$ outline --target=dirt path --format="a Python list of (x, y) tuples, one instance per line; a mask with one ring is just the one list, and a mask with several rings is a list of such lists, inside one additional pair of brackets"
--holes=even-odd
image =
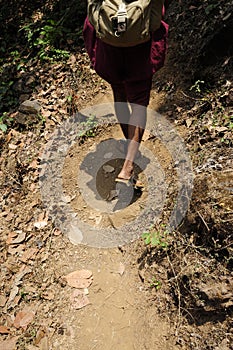
[[(62, 327), (61, 335), (53, 335), (51, 349), (87, 350), (92, 349), (108, 350), (112, 349), (127, 350), (139, 349), (143, 350), (150, 349), (160, 350), (164, 349), (175, 350), (173, 331), (170, 327), (170, 322), (161, 318), (156, 302), (150, 302), (148, 291), (140, 280), (134, 254), (128, 246), (124, 255), (119, 248), (104, 249), (92, 248), (79, 245), (75, 246), (69, 243), (65, 250), (59, 249), (59, 261), (57, 262), (52, 259), (51, 264), (58, 264), (64, 275), (70, 272), (83, 269), (87, 269), (93, 272), (93, 283), (88, 289), (88, 297), (90, 304), (79, 310), (74, 309), (68, 299), (65, 309), (60, 310)], [(122, 137), (118, 124), (93, 139), (88, 139), (81, 148), (74, 146), (66, 160), (63, 175), (65, 194), (73, 198), (71, 204), (73, 209), (82, 215), (82, 219), (93, 225), (107, 227), (113, 223), (117, 227), (122, 225), (126, 222), (135, 218), (140, 210), (140, 208), (147, 195), (146, 190), (139, 200), (112, 216), (110, 223), (104, 215), (96, 215), (92, 208), (88, 208), (85, 202), (79, 197), (72, 197), (76, 187), (77, 167), (86, 153), (93, 149), (93, 144), (98, 145), (101, 141), (111, 138), (118, 139)], [(96, 98), (92, 105), (111, 102), (111, 92)], [(169, 155), (160, 150), (157, 155), (162, 152), (163, 165), (169, 164)], [(152, 142), (147, 140), (147, 147), (151, 146), (152, 152), (155, 147)], [(154, 106), (157, 101), (153, 101)]]
[[(93, 273), (93, 282), (89, 289), (88, 297), (91, 304), (80, 310), (73, 309), (67, 295), (60, 295), (65, 305), (64, 309), (59, 309), (60, 319), (63, 334), (53, 336), (51, 342), (51, 349), (81, 349), (85, 350), (90, 349), (101, 349), (105, 350), (114, 349), (130, 350), (137, 349), (177, 349), (173, 344), (172, 330), (170, 329), (169, 322), (165, 322), (159, 315), (155, 305), (148, 305), (147, 300), (147, 294), (139, 279), (136, 266), (133, 267), (131, 261), (132, 257), (130, 254), (123, 257), (121, 252), (117, 249), (103, 250), (81, 247), (82, 246), (73, 247), (69, 245), (68, 249), (62, 251), (59, 255), (59, 267), (66, 261), (66, 267), (63, 266), (63, 272), (66, 273), (80, 269), (90, 269)], [(69, 291), (71, 296), (73, 291)]]

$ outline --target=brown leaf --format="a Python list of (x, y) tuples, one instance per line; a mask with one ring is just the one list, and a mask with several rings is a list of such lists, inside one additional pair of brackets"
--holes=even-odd
[(0, 307), (4, 307), (7, 301), (7, 299), (4, 295), (0, 295)]
[(0, 326), (0, 334), (7, 334), (11, 333), (10, 329), (8, 327), (4, 326)]
[(42, 328), (40, 328), (37, 332), (35, 341), (35, 345), (38, 345), (40, 343), (41, 339), (43, 339), (46, 335), (46, 333), (44, 329)]
[(19, 337), (17, 336), (15, 337), (14, 337), (8, 340), (6, 340), (2, 342), (0, 342), (0, 350), (16, 350), (16, 343)]
[(6, 241), (6, 244), (9, 244), (7, 245), (11, 244), (14, 238), (17, 237), (17, 233), (15, 232), (9, 232), (8, 237)]
[(16, 316), (13, 324), (15, 328), (21, 328), (25, 331), (27, 328), (27, 327), (32, 321), (35, 315), (35, 312), (28, 308), (24, 308), (23, 310), (18, 312)]
[(59, 229), (55, 228), (53, 232), (54, 235), (57, 236), (61, 235), (62, 233)]
[(22, 243), (25, 239), (26, 237), (26, 233), (21, 231), (19, 231), (15, 233), (19, 233), (18, 234), (16, 238), (12, 240), (10, 244), (18, 244)]
[(29, 248), (29, 249), (25, 251), (21, 257), (19, 258), (22, 262), (26, 263), (26, 262), (37, 254), (38, 250), (39, 249), (33, 248)]
[(89, 287), (91, 285), (92, 281), (92, 272), (89, 270), (78, 270), (73, 272), (63, 277), (66, 279), (66, 280), (69, 286), (76, 288), (80, 288), (80, 289)]
[(7, 303), (7, 307), (10, 308), (12, 304), (13, 303), (15, 298), (18, 293), (19, 289), (15, 284), (11, 290), (9, 298)]
[(189, 10), (193, 10), (197, 9), (197, 7), (192, 5), (189, 7)]
[(79, 290), (74, 290), (73, 294), (71, 296), (72, 307), (75, 309), (80, 309), (90, 304), (90, 302), (88, 298), (85, 293)]

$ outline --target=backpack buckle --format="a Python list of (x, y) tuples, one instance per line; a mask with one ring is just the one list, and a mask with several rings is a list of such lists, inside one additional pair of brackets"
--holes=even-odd
[(117, 23), (114, 24), (117, 24), (116, 28), (115, 35), (118, 36), (122, 33), (126, 31), (127, 27), (127, 12), (126, 7), (124, 3), (121, 3), (119, 6), (116, 17), (115, 18), (117, 19)]

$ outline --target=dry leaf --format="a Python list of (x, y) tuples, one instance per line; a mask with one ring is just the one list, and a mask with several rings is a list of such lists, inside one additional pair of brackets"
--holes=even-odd
[(65, 276), (63, 276), (66, 280), (69, 286), (76, 288), (80, 288), (80, 289), (89, 287), (91, 285), (92, 281), (92, 272), (89, 270), (79, 270), (72, 272)]
[(90, 304), (90, 302), (85, 292), (83, 292), (79, 290), (74, 290), (73, 294), (71, 296), (72, 307), (75, 309), (80, 309)]
[(40, 343), (41, 339), (45, 337), (46, 335), (46, 333), (44, 329), (42, 328), (40, 328), (37, 332), (35, 341), (35, 345), (38, 345)]
[(189, 128), (192, 124), (193, 120), (190, 118), (189, 118), (185, 120), (187, 128)]
[(15, 298), (18, 293), (19, 289), (15, 284), (11, 290), (9, 298), (7, 304), (7, 308), (9, 308), (12, 306), (12, 302), (13, 303)]
[(192, 5), (189, 7), (189, 10), (193, 10), (197, 9), (197, 7)]
[(0, 326), (0, 334), (7, 334), (11, 333), (10, 329), (8, 327), (4, 326)]
[(219, 126), (221, 127), (215, 127), (215, 130), (220, 133), (228, 130), (228, 128), (223, 126)]
[(8, 245), (12, 243), (12, 241), (16, 236), (17, 238), (17, 233), (15, 232), (9, 232), (8, 237), (6, 241), (6, 245), (7, 243)]
[(10, 150), (16, 150), (18, 146), (14, 144), (10, 144), (8, 145), (9, 149)]
[(34, 227), (38, 228), (36, 229), (41, 229), (45, 227), (47, 225), (47, 221), (45, 220), (41, 221), (39, 221), (34, 223)]
[(15, 233), (19, 233), (18, 234), (16, 238), (12, 240), (10, 244), (18, 244), (22, 243), (25, 239), (26, 237), (26, 233), (25, 233), (21, 231), (19, 231)]
[(119, 265), (118, 271), (117, 272), (121, 275), (123, 275), (125, 271), (125, 265), (124, 264), (120, 262)]
[(17, 336), (15, 337), (14, 337), (8, 340), (6, 340), (2, 342), (0, 342), (0, 350), (16, 350), (16, 343), (19, 337)]
[(45, 227), (48, 223), (48, 214), (45, 210), (45, 212), (41, 213), (38, 218), (38, 221), (34, 223), (34, 227), (38, 228), (36, 229), (41, 229)]
[(57, 236), (61, 235), (62, 232), (58, 229), (56, 227), (53, 232), (54, 235)]
[(7, 301), (7, 299), (4, 295), (0, 295), (0, 307), (4, 307)]
[(15, 318), (14, 323), (14, 327), (18, 328), (22, 328), (24, 331), (28, 328), (27, 327), (32, 321), (35, 315), (35, 312), (28, 308), (24, 308), (23, 310), (18, 312)]
[(25, 251), (21, 257), (19, 258), (22, 262), (26, 263), (26, 262), (37, 254), (38, 250), (39, 249), (33, 248), (29, 248), (29, 249)]

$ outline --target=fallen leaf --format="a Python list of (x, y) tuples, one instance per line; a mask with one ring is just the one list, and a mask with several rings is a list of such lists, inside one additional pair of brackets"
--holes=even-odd
[(221, 127), (215, 127), (215, 130), (220, 133), (228, 130), (228, 128), (223, 126), (219, 126)]
[(22, 243), (25, 239), (26, 237), (26, 233), (21, 231), (19, 231), (15, 233), (19, 233), (18, 234), (16, 238), (12, 240), (10, 244), (18, 244)]
[(13, 239), (16, 237), (17, 237), (17, 233), (15, 232), (9, 232), (6, 242), (7, 245), (11, 244)]
[(118, 271), (117, 272), (121, 275), (123, 275), (125, 271), (125, 265), (124, 264), (120, 262), (119, 265)]
[(41, 213), (38, 218), (38, 219), (39, 220), (34, 223), (34, 227), (38, 228), (36, 229), (41, 229), (45, 227), (48, 223), (48, 213), (45, 211)]
[(72, 303), (72, 307), (75, 309), (80, 309), (90, 304), (90, 302), (85, 292), (83, 292), (79, 290), (74, 290), (74, 292), (72, 294), (70, 299)]
[(15, 298), (18, 293), (19, 289), (15, 284), (11, 290), (9, 298), (7, 304), (7, 308), (9, 308), (12, 306), (12, 302), (13, 303)]
[(189, 118), (185, 120), (187, 128), (189, 128), (192, 124), (193, 120), (190, 118)]
[(0, 307), (4, 307), (7, 301), (7, 299), (4, 295), (0, 295)]
[(9, 144), (8, 146), (10, 150), (16, 150), (18, 146), (13, 144)]
[(31, 309), (25, 308), (23, 310), (18, 312), (16, 316), (13, 324), (15, 328), (21, 328), (25, 331), (30, 323), (31, 323), (35, 315), (35, 311), (34, 313)]
[(30, 259), (36, 255), (38, 251), (38, 249), (34, 248), (29, 248), (29, 249), (25, 251), (21, 257), (19, 257), (20, 260), (25, 263)]
[(14, 337), (8, 340), (6, 340), (2, 342), (0, 342), (0, 350), (16, 350), (16, 343), (19, 337), (17, 336), (15, 337)]
[(41, 339), (43, 339), (46, 335), (46, 333), (44, 329), (42, 328), (40, 328), (37, 332), (35, 341), (35, 345), (38, 345), (40, 343)]
[(55, 228), (53, 232), (54, 235), (57, 236), (61, 235), (62, 233), (59, 229)]
[(39, 221), (34, 223), (34, 227), (38, 228), (36, 229), (41, 229), (45, 227), (47, 225), (47, 221), (43, 220), (44, 221)]
[(193, 10), (197, 9), (197, 7), (192, 5), (189, 7), (189, 10)]
[(11, 333), (10, 329), (8, 327), (4, 326), (0, 326), (0, 334), (7, 334)]
[(92, 281), (92, 272), (89, 270), (79, 270), (72, 272), (65, 276), (63, 276), (66, 280), (69, 286), (76, 288), (80, 288), (80, 289), (89, 287), (91, 285)]
[(25, 246), (24, 244), (19, 244), (21, 245), (10, 245), (8, 249), (8, 253), (12, 255), (18, 254), (22, 252), (24, 250)]

